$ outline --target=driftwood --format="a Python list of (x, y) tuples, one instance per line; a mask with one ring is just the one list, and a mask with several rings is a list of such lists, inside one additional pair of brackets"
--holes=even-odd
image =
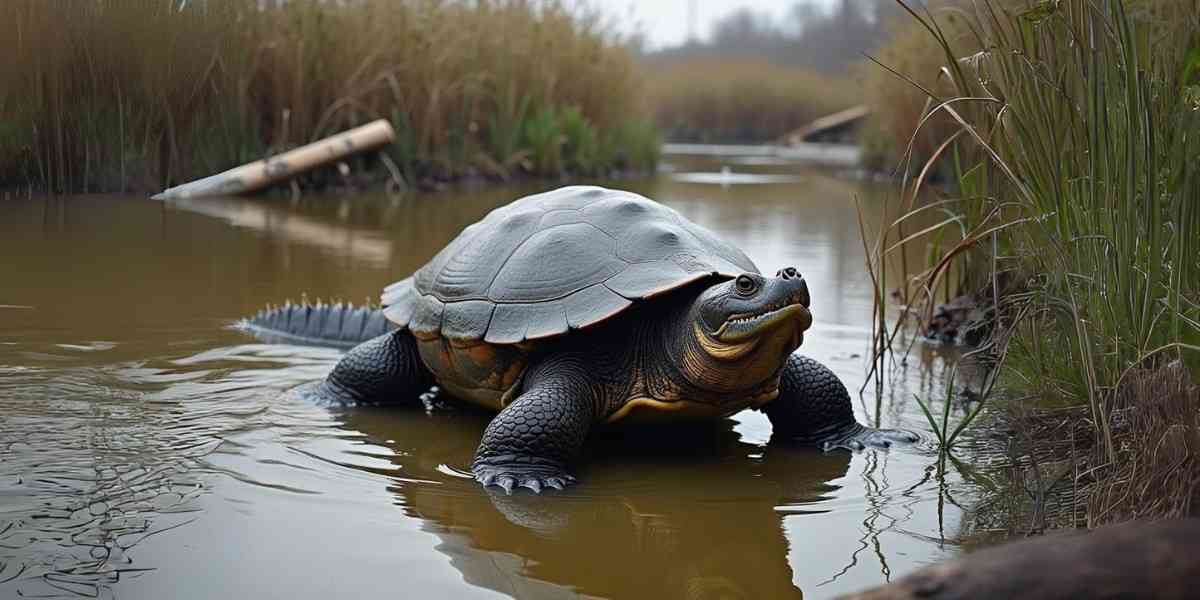
[(865, 105), (858, 105), (817, 119), (808, 124), (785, 135), (782, 140), (782, 144), (786, 146), (799, 146), (807, 142), (821, 142), (840, 141), (844, 142), (853, 137), (854, 132), (870, 113), (870, 108)]
[(153, 199), (169, 199), (238, 194), (258, 190), (278, 182), (286, 180), (320, 166), (331, 163), (357, 153), (374, 149), (392, 142), (395, 134), (389, 122), (381, 119), (263, 160), (240, 166), (221, 173), (174, 187), (155, 195)]

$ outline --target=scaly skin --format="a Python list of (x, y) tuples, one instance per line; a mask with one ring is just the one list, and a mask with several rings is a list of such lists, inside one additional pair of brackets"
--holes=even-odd
[(772, 423), (772, 440), (815, 445), (827, 450), (838, 448), (860, 451), (868, 447), (886, 448), (895, 443), (913, 443), (919, 438), (909, 431), (867, 428), (854, 419), (848, 390), (831, 370), (813, 359), (792, 353), (784, 367), (780, 385), (780, 396), (762, 409)]
[(324, 401), (346, 404), (365, 404), (384, 403), (401, 405), (419, 403), (420, 395), (429, 390), (434, 380), (433, 376), (421, 361), (417, 352), (415, 339), (408, 331), (398, 330), (372, 339), (360, 344), (347, 353), (325, 380), (319, 385), (318, 392)]
[(382, 310), (343, 304), (314, 304), (290, 302), (281, 306), (267, 308), (254, 315), (235, 324), (236, 328), (243, 329), (264, 340), (274, 342), (296, 343), (351, 348), (365, 341), (375, 338), (397, 328), (384, 317)]
[(603, 402), (592, 385), (596, 379), (588, 373), (587, 363), (578, 354), (548, 358), (528, 373), (523, 393), (496, 416), (486, 429), (472, 466), (476, 480), (485, 486), (498, 485), (508, 493), (515, 487), (525, 487), (537, 493), (546, 487), (562, 489), (576, 480), (567, 471), (568, 464), (576, 457), (597, 417)]

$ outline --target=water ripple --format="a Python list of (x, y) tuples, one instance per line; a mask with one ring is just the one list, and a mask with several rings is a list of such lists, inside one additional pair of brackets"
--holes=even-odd
[(64, 344), (22, 353), (36, 357), (42, 368), (0, 367), (0, 537), (0, 585), (13, 586), (20, 595), (108, 597), (119, 579), (154, 569), (137, 566), (138, 546), (152, 537), (186, 527), (204, 518), (199, 499), (210, 491), (214, 477), (225, 476), (243, 483), (292, 493), (315, 494), (320, 492), (272, 479), (277, 468), (308, 469), (284, 460), (259, 459), (260, 464), (273, 469), (266, 477), (228, 464), (228, 457), (261, 452), (259, 443), (245, 437), (280, 434), (298, 438), (327, 432), (343, 437), (327, 413), (307, 407), (280, 407), (282, 389), (323, 374), (337, 355), (320, 350), (245, 345), (216, 349), (168, 360), (82, 367), (70, 365), (70, 356), (81, 351), (99, 353), (112, 347), (102, 343)]

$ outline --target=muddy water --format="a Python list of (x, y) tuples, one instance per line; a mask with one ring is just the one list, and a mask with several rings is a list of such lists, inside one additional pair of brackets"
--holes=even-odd
[[(589, 445), (579, 487), (542, 497), (496, 495), (477, 486), (464, 475), (488, 416), (467, 410), (330, 409), (306, 404), (285, 390), (324, 375), (340, 356), (331, 349), (261, 344), (228, 327), (237, 318), (289, 297), (367, 299), (421, 265), (464, 226), (514, 197), (553, 186), (536, 185), (406, 198), (219, 199), (165, 204), (130, 195), (0, 200), (0, 597), (48, 595), (110, 598), (327, 597), (473, 598), (482, 597), (820, 598), (882, 582), (955, 553), (957, 481), (937, 482), (930, 444), (854, 455), (767, 444), (771, 427), (762, 415), (746, 411), (711, 427), (600, 432)], [(865, 379), (872, 302), (853, 203), (856, 194), (873, 215), (884, 188), (835, 180), (779, 161), (737, 159), (724, 177), (720, 157), (701, 162), (673, 159), (674, 170), (650, 179), (613, 183), (657, 198), (741, 246), (765, 273), (794, 264), (808, 279), (816, 322), (801, 351), (828, 363), (856, 392)], [(878, 415), (884, 425), (926, 429), (911, 394), (938, 395), (947, 360), (938, 349), (918, 345), (907, 365), (895, 364)], [(876, 399), (869, 391), (855, 400), (860, 421), (875, 420)]]

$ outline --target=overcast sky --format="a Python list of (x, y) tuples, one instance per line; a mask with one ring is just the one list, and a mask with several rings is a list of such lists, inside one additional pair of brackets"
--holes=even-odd
[[(694, 4), (696, 33), (700, 38), (707, 38), (714, 21), (746, 6), (758, 12), (765, 12), (782, 19), (796, 0), (585, 0), (588, 4), (598, 7), (613, 18), (623, 33), (632, 33), (638, 24), (645, 34), (648, 48), (660, 48), (664, 46), (678, 45), (687, 39), (689, 26), (689, 4)], [(817, 4), (828, 6), (832, 0), (814, 0)]]

